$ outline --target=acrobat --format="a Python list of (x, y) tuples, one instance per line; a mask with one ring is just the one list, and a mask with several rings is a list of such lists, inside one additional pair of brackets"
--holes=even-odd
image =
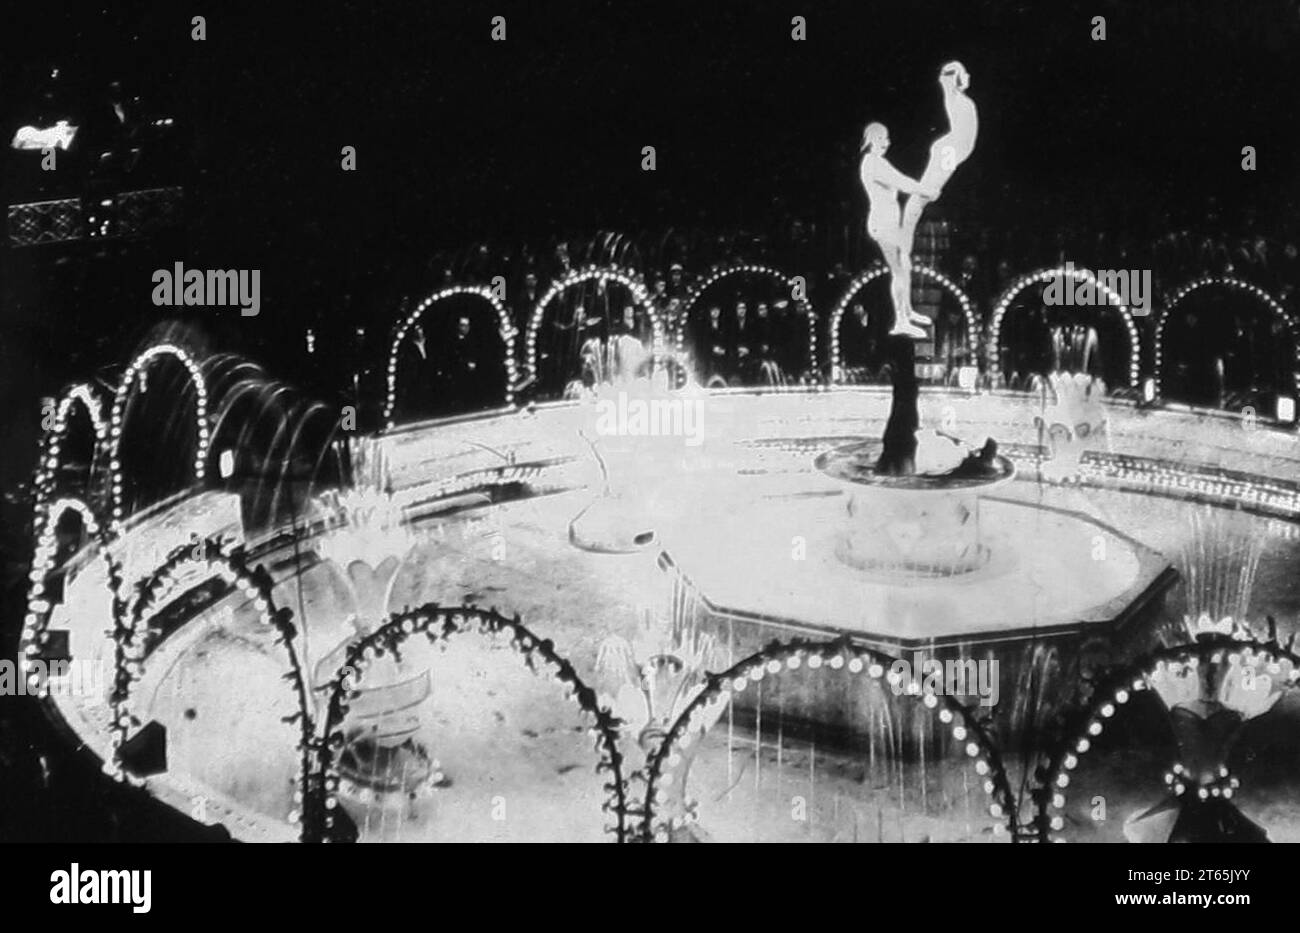
[(929, 323), (929, 319), (914, 312), (910, 306), (909, 259), (904, 245), (899, 194), (918, 195), (937, 197), (939, 189), (926, 186), (899, 171), (885, 158), (890, 142), (888, 131), (884, 125), (874, 122), (867, 125), (863, 133), (860, 178), (869, 200), (867, 232), (880, 248), (891, 275), (891, 298), (894, 308), (894, 325), (889, 333), (918, 339), (927, 336), (917, 323)]
[(933, 194), (911, 194), (904, 202), (901, 226), (902, 260), (907, 293), (910, 297), (911, 254), (916, 229), (923, 211), (928, 204), (938, 199), (957, 167), (967, 160), (973, 151), (978, 133), (978, 116), (975, 104), (966, 93), (971, 78), (965, 67), (958, 61), (950, 61), (941, 68), (939, 78), (944, 97), (944, 104), (950, 129), (932, 143), (927, 166), (920, 180), (920, 187), (934, 190)]

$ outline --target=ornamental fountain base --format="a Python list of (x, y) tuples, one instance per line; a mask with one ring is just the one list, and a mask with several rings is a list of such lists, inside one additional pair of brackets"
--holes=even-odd
[[(1086, 513), (1044, 505), (1028, 483), (1015, 483), (1015, 466), (990, 446), (946, 476), (916, 475), (916, 379), (895, 376), (893, 405), (882, 441), (865, 440), (823, 451), (795, 489), (777, 482), (758, 492), (764, 509), (753, 509), (754, 492), (718, 490), (706, 515), (694, 515), (690, 534), (667, 531), (659, 565), (674, 577), (680, 621), (714, 634), (729, 665), (776, 640), (842, 638), (904, 660), (995, 661), (997, 696), (966, 700), (991, 705), (1001, 726), (1014, 734), (1079, 688), (1079, 674), (1095, 664), (1119, 661), (1149, 647), (1155, 640), (1155, 619), (1178, 575), (1161, 554)], [(805, 694), (785, 697), (787, 714), (825, 726), (850, 728), (854, 720), (835, 696), (818, 694), (811, 683)], [(910, 374), (910, 341), (901, 340), (897, 371)]]
[[(874, 469), (882, 457), (880, 444), (861, 442), (829, 451), (816, 458), (816, 469), (849, 485), (846, 510), (849, 520), (836, 548), (837, 557), (851, 566), (871, 575), (911, 579), (950, 578), (979, 571), (993, 564), (995, 553), (983, 535), (979, 496), (1012, 481), (1016, 468), (1007, 457), (996, 457), (985, 476), (882, 475)], [(999, 555), (1004, 561), (1010, 556), (1004, 551)]]
[[(883, 564), (861, 570), (861, 553), (845, 556), (847, 503), (856, 492), (825, 476), (826, 488), (815, 498), (806, 493), (769, 497), (761, 515), (721, 501), (690, 538), (673, 536), (660, 556), (660, 567), (671, 575), (678, 593), (672, 603), (683, 621), (715, 636), (727, 664), (741, 660), (774, 640), (842, 638), (911, 662), (918, 651), (928, 660), (971, 659), (997, 661), (1000, 702), (993, 712), (1023, 718), (1011, 710), (1033, 691), (1026, 686), (1047, 667), (1053, 682), (1074, 690), (1080, 669), (1125, 658), (1147, 649), (1155, 639), (1155, 621), (1178, 574), (1159, 553), (1087, 515), (1009, 497), (986, 498), (979, 503), (979, 565), (963, 573), (908, 572), (905, 564)], [(815, 699), (805, 715), (823, 725), (844, 717), (842, 709)]]

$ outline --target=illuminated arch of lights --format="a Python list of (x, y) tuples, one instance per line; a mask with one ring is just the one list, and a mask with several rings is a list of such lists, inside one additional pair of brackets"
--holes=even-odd
[[(39, 654), (51, 606), (45, 598), (45, 579), (52, 570), (55, 556), (55, 528), (59, 519), (69, 510), (79, 513), (88, 537), (98, 542), (106, 559), (110, 561), (109, 576), (111, 582), (115, 571), (107, 546), (108, 539), (89, 505), (76, 498), (62, 498), (53, 502), (63, 440), (67, 433), (72, 406), (79, 401), (88, 412), (95, 435), (95, 450), (100, 449), (107, 434), (107, 426), (103, 419), (101, 403), (91, 386), (83, 383), (70, 387), (59, 400), (53, 413), (55, 421), (45, 434), (34, 480), (34, 528), (37, 542), (29, 578), (30, 584), (27, 610), (25, 614), (20, 652), (25, 657), (32, 658)], [(118, 583), (112, 583), (112, 591), (115, 599)]]
[(807, 318), (809, 366), (815, 368), (817, 348), (816, 319), (806, 298), (793, 298), (797, 286), (807, 287), (802, 277), (791, 276), (776, 268), (760, 264), (745, 263), (715, 270), (692, 287), (684, 302), (679, 318), (675, 323), (674, 344), (679, 356), (684, 353), (685, 333), (693, 308), (707, 290), (722, 279), (738, 275), (755, 274), (777, 279), (786, 284), (791, 294), (791, 299), (799, 310)]
[(632, 294), (634, 303), (644, 312), (651, 323), (652, 331), (652, 350), (656, 359), (660, 355), (664, 338), (662, 323), (641, 277), (636, 271), (615, 266), (588, 265), (570, 271), (552, 282), (536, 304), (530, 318), (526, 334), (526, 370), (529, 376), (535, 378), (537, 374), (537, 335), (545, 312), (551, 301), (570, 288), (588, 281), (599, 281), (603, 286), (612, 281), (628, 289)]
[[(47, 598), (46, 579), (53, 570), (56, 553), (56, 526), (65, 513), (74, 512), (80, 515), (88, 541), (93, 542), (100, 557), (105, 561), (107, 573), (105, 580), (115, 617), (121, 612), (122, 568), (111, 553), (109, 538), (88, 505), (79, 499), (66, 497), (38, 506), (35, 521), (37, 528), (37, 541), (29, 577), (30, 585), (19, 648), (20, 662), (25, 674), (27, 662), (36, 660), (42, 652), (47, 638), (46, 631), (53, 606)], [(35, 692), (44, 695), (49, 689), (43, 684)]]
[(604, 786), (609, 795), (602, 809), (614, 816), (615, 823), (605, 828), (620, 842), (627, 841), (627, 805), (621, 753), (618, 748), (618, 720), (598, 703), (595, 692), (582, 681), (571, 664), (556, 653), (552, 641), (539, 638), (515, 618), (473, 606), (444, 607), (428, 604), (390, 616), (388, 621), (350, 646), (344, 661), (330, 683), (316, 770), (306, 791), (303, 817), (304, 841), (339, 841), (332, 814), (339, 806), (338, 796), (342, 780), (337, 763), (345, 742), (343, 726), (350, 702), (359, 696), (357, 687), (371, 661), (380, 656), (395, 653), (409, 636), (422, 632), (431, 643), (439, 643), (457, 635), (470, 634), (507, 640), (510, 648), (537, 674), (549, 673), (566, 688), (566, 693), (587, 720), (599, 758), (595, 771), (608, 774), (609, 780)]
[(1252, 283), (1226, 276), (1205, 276), (1183, 285), (1173, 293), (1157, 317), (1154, 342), (1155, 363), (1154, 368), (1154, 377), (1157, 393), (1162, 390), (1164, 351), (1163, 335), (1165, 326), (1175, 308), (1192, 292), (1210, 286), (1220, 286), (1245, 292), (1254, 296), (1267, 305), (1275, 315), (1285, 322), (1292, 335), (1295, 353), (1294, 391), (1300, 396), (1300, 325), (1279, 302), (1274, 299), (1266, 290)]
[(1039, 270), (1021, 277), (1006, 290), (996, 304), (990, 320), (988, 350), (990, 373), (995, 382), (1002, 369), (1001, 350), (999, 337), (1003, 318), (1015, 297), (1026, 288), (1035, 284), (1048, 282), (1060, 277), (1070, 277), (1076, 282), (1089, 281), (1095, 290), (1105, 295), (1109, 302), (1101, 307), (1114, 307), (1122, 318), (1129, 335), (1128, 386), (1135, 387), (1140, 381), (1141, 345), (1139, 331), (1130, 309), (1116, 292), (1100, 281), (1087, 269), (1063, 266), (1055, 268)]
[(991, 800), (987, 811), (995, 821), (993, 828), (995, 836), (1007, 832), (1016, 840), (1017, 809), (1006, 770), (995, 742), (971, 712), (954, 698), (924, 691), (916, 680), (903, 686), (900, 675), (890, 669), (898, 660), (886, 654), (839, 639), (832, 641), (806, 642), (800, 641), (771, 645), (723, 672), (706, 674), (707, 684), (684, 709), (647, 761), (644, 816), (640, 831), (641, 842), (669, 842), (671, 831), (698, 820), (697, 810), (686, 799), (686, 784), (696, 745), (717, 717), (710, 708), (727, 702), (767, 676), (805, 668), (811, 671), (842, 671), (887, 683), (935, 712), (941, 724), (949, 728), (983, 780), (983, 789)]
[[(979, 340), (982, 329), (973, 302), (963, 289), (949, 277), (930, 267), (914, 263), (912, 272), (934, 281), (945, 288), (960, 304), (967, 326), (967, 346), (972, 361), (977, 360), (979, 355)], [(843, 315), (859, 291), (873, 280), (889, 273), (885, 265), (876, 265), (855, 277), (830, 314), (828, 336), (831, 349), (830, 363), (832, 376), (840, 370), (841, 355), (839, 335), (839, 326)]]
[[(293, 686), (299, 711), (285, 721), (296, 726), (299, 734), (300, 784), (295, 800), (303, 800), (316, 753), (315, 728), (305, 677), (296, 646), (296, 632), (291, 608), (278, 608), (273, 601), (273, 581), (264, 567), (248, 568), (242, 548), (226, 551), (219, 541), (208, 539), (176, 547), (167, 560), (137, 585), (137, 593), (128, 610), (114, 619), (115, 677), (110, 699), (113, 760), (105, 763), (105, 771), (119, 781), (140, 782), (122, 769), (121, 750), (134, 721), (130, 704), (133, 684), (144, 674), (145, 634), (149, 621), (191, 586), (182, 582), (182, 573), (197, 566), (240, 592), (251, 601), (262, 623), (277, 632), (276, 643), (284, 646), (290, 668), (285, 677)], [(302, 821), (297, 809), (287, 815), (290, 823)]]
[(53, 494), (59, 465), (62, 443), (68, 429), (71, 410), (74, 404), (80, 402), (88, 413), (94, 430), (96, 451), (100, 448), (107, 436), (108, 426), (103, 419), (101, 402), (90, 385), (82, 383), (70, 387), (59, 400), (53, 413), (55, 421), (52, 427), (45, 433), (42, 452), (35, 479), (36, 498), (38, 503), (46, 500)]
[[(1061, 842), (1065, 840), (1050, 834), (1063, 830), (1065, 823), (1066, 791), (1071, 782), (1071, 774), (1104, 730), (1107, 722), (1139, 692), (1158, 689), (1163, 678), (1180, 676), (1205, 664), (1221, 664), (1226, 659), (1230, 666), (1249, 665), (1252, 669), (1262, 667), (1270, 674), (1281, 674), (1283, 661), (1290, 665), (1282, 689), (1293, 689), (1300, 678), (1300, 657), (1274, 640), (1259, 641), (1247, 632), (1240, 631), (1233, 635), (1220, 635), (1158, 650), (1098, 682), (1094, 688), (1092, 702), (1076, 716), (1063, 741), (1046, 764), (1044, 784), (1037, 790), (1038, 810), (1034, 824), (1041, 840)], [(1198, 788), (1197, 793), (1203, 799), (1210, 796), (1232, 797), (1239, 783), (1224, 768), (1212, 786)], [(1181, 763), (1176, 763), (1164, 774), (1165, 784), (1179, 798), (1191, 788), (1192, 777)]]
[(392, 418), (396, 405), (398, 355), (401, 342), (410, 330), (431, 306), (440, 301), (459, 295), (476, 295), (488, 301), (496, 312), (499, 323), (499, 331), (505, 343), (505, 359), (507, 371), (506, 404), (513, 403), (514, 389), (517, 382), (517, 367), (514, 350), (516, 331), (507, 309), (490, 287), (465, 285), (448, 287), (424, 299), (406, 318), (395, 331), (387, 361), (386, 380), (387, 389), (384, 410), (384, 420), (388, 428), (395, 427)]
[(111, 518), (111, 526), (114, 533), (120, 533), (123, 515), (123, 480), (120, 456), (126, 405), (135, 380), (155, 358), (165, 355), (174, 356), (186, 369), (196, 391), (196, 418), (198, 439), (194, 460), (195, 481), (201, 483), (206, 475), (206, 460), (210, 442), (210, 429), (208, 423), (208, 400), (206, 383), (198, 365), (187, 351), (173, 344), (165, 343), (150, 347), (137, 356), (127, 367), (115, 395), (109, 426), (109, 471)]

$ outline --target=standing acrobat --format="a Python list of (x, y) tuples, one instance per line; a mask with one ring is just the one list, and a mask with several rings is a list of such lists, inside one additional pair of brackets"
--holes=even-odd
[(910, 303), (909, 260), (902, 236), (902, 217), (898, 198), (901, 193), (933, 199), (938, 196), (938, 189), (916, 181), (896, 169), (885, 157), (890, 141), (887, 129), (881, 123), (873, 122), (866, 127), (863, 134), (860, 178), (869, 201), (867, 232), (878, 245), (891, 275), (891, 298), (894, 308), (894, 325), (889, 333), (918, 339), (926, 336), (916, 323), (929, 323), (929, 319), (912, 311)]

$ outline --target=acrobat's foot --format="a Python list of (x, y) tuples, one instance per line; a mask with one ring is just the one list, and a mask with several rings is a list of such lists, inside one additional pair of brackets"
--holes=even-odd
[(924, 339), (928, 336), (925, 331), (911, 323), (896, 323), (889, 333), (893, 336), (906, 336), (912, 339)]
[(909, 323), (925, 327), (933, 326), (933, 319), (915, 312), (910, 312), (908, 316)]

